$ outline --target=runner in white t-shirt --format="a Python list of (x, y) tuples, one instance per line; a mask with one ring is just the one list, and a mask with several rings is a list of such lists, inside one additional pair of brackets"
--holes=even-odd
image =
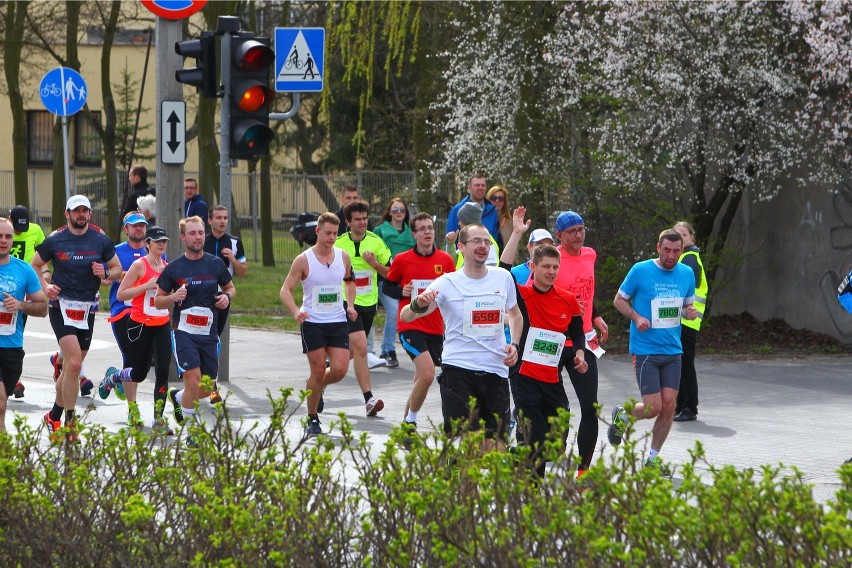
[[(459, 435), (458, 421), (468, 419), (467, 429), (476, 430), (480, 419), (484, 420), (487, 438), (495, 441), (484, 450), (504, 447), (510, 416), (508, 368), (518, 360), (518, 345), (523, 323), (517, 300), (514, 280), (507, 270), (485, 265), (492, 242), (488, 230), (480, 224), (464, 226), (459, 235), (459, 250), (465, 261), (462, 270), (439, 277), (401, 311), (400, 318), (408, 323), (439, 308), (445, 324), (445, 334), (442, 361), (442, 374), (439, 380), (446, 435)], [(510, 326), (511, 342), (507, 345), (503, 327), (505, 322)], [(476, 401), (472, 416), (468, 403), (471, 398)]]

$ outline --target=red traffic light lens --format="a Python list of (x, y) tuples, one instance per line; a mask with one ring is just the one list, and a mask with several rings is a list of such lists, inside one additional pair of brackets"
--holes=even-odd
[(257, 72), (272, 64), (274, 60), (274, 52), (269, 47), (255, 41), (250, 41), (242, 44), (238, 58), (238, 65), (240, 69), (249, 72)]

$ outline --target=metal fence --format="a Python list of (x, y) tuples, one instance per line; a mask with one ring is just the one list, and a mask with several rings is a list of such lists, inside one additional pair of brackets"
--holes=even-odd
[[(317, 176), (302, 174), (272, 174), (270, 215), (273, 229), (273, 247), (275, 262), (289, 262), (301, 249), (289, 233), (300, 213), (338, 210), (337, 196), (344, 185), (353, 185), (359, 188), (362, 198), (371, 205), (373, 225), (379, 224), (383, 213), (392, 198), (401, 197), (408, 203), (411, 213), (425, 211), (435, 216), (437, 235), (442, 235), (449, 210), (462, 196), (464, 181), (445, 173), (433, 174), (432, 188), (418, 188), (415, 171), (378, 171), (360, 170), (350, 174)], [(247, 257), (254, 262), (262, 259), (262, 243), (260, 235), (260, 174), (233, 173), (232, 178), (233, 222), (245, 244)], [(106, 170), (71, 170), (71, 193), (88, 195), (93, 207), (93, 223), (106, 227), (108, 215), (119, 213), (107, 211)], [(55, 227), (51, 214), (52, 170), (32, 170), (28, 174), (31, 219), (46, 229)], [(0, 211), (6, 214), (15, 203), (13, 171), (0, 171)], [(123, 189), (127, 172), (116, 171), (118, 203), (123, 204)], [(212, 193), (200, 188), (210, 206), (216, 202)], [(149, 172), (149, 184), (156, 186), (156, 172)], [(186, 177), (197, 177), (197, 173), (186, 170)]]

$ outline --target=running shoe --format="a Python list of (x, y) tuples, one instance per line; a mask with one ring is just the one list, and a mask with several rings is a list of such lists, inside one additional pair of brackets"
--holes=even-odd
[(168, 391), (167, 395), (173, 406), (173, 414), (176, 421), (179, 425), (184, 423), (184, 417), (181, 405), (177, 400), (176, 396), (178, 392), (178, 388), (171, 387)]
[[(94, 387), (93, 382), (85, 377), (81, 375), (79, 378), (80, 388), (80, 394), (85, 397), (90, 396)], [(121, 391), (123, 395), (123, 386)], [(118, 397), (124, 400), (121, 396)], [(118, 396), (118, 388), (117, 391)]]
[(369, 369), (375, 368), (381, 366), (386, 366), (388, 361), (377, 356), (370, 352), (367, 352), (367, 359)]
[(209, 397), (210, 404), (215, 404), (223, 402), (223, 399), (219, 393), (218, 386), (216, 382), (213, 383), (213, 388)]
[(395, 351), (391, 351), (386, 354), (385, 358), (386, 362), (386, 366), (389, 368), (395, 368), (399, 367), (399, 364), (396, 353)]
[(65, 423), (65, 439), (67, 443), (72, 444), (79, 444), (80, 440), (76, 419)]
[(384, 404), (382, 400), (372, 396), (366, 404), (366, 414), (370, 417), (375, 416), (384, 408)]
[(672, 471), (670, 467), (657, 455), (653, 459), (649, 458), (644, 462), (644, 467), (649, 467), (656, 468), (659, 472), (662, 477), (672, 477)]
[(57, 362), (59, 358), (59, 354), (58, 352), (52, 355), (51, 355), (49, 359), (51, 364), (53, 368), (53, 380), (57, 381), (61, 373), (62, 369), (62, 364)]
[(128, 414), (127, 425), (135, 429), (141, 430), (144, 426), (144, 421), (143, 421), (139, 407), (137, 403), (128, 403)]
[(24, 396), (25, 387), (22, 382), (18, 381), (17, 382), (13, 392), (15, 398), (23, 398)]
[(614, 446), (618, 446), (621, 442), (623, 436), (628, 424), (628, 419), (623, 407), (619, 405), (613, 409), (611, 417), (611, 424), (608, 429), (607, 434), (609, 442)]
[(154, 420), (151, 427), (152, 435), (159, 436), (169, 436), (174, 435), (174, 431), (169, 427), (167, 420), (165, 417), (154, 418)]
[(308, 423), (305, 429), (305, 435), (306, 437), (322, 435), (323, 433), (320, 422), (318, 418), (309, 419)]
[(402, 443), (405, 450), (410, 451), (417, 443), (420, 439), (417, 434), (417, 426), (416, 422), (403, 422), (402, 425), (405, 434), (402, 440)]
[(99, 385), (98, 392), (101, 399), (107, 399), (114, 386), (110, 384), (110, 377), (118, 373), (118, 369), (114, 367), (109, 367), (106, 372), (102, 380)]
[(169, 426), (168, 421), (164, 416), (159, 416), (154, 419), (151, 427), (152, 435), (156, 435), (169, 436), (174, 435), (173, 429)]
[(52, 444), (57, 444), (62, 441), (61, 435), (58, 433), (62, 426), (61, 421), (57, 420), (52, 420), (50, 417), (48, 412), (44, 417), (43, 421), (46, 426), (49, 435), (49, 439)]
[(121, 382), (117, 382), (114, 389), (116, 395), (119, 400), (124, 401), (127, 399), (123, 383)]

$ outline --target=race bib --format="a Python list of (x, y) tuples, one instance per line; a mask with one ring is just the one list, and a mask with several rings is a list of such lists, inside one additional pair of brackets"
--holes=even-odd
[(19, 313), (17, 310), (12, 312), (8, 311), (0, 303), (0, 335), (11, 335), (15, 333), (17, 321)]
[(654, 298), (651, 302), (651, 327), (654, 329), (674, 328), (680, 326), (681, 314), (681, 308), (683, 304), (683, 298)]
[(178, 327), (179, 330), (196, 335), (210, 335), (213, 319), (213, 312), (209, 308), (201, 307), (194, 307), (185, 309), (181, 312)]
[(154, 304), (154, 299), (157, 294), (157, 288), (152, 290), (146, 290), (143, 302), (143, 314), (150, 317), (160, 317), (169, 315), (169, 309), (157, 309)]
[(605, 354), (605, 350), (601, 347), (599, 342), (597, 333), (595, 330), (591, 330), (585, 334), (585, 346), (587, 350), (591, 352), (599, 359)]
[(374, 272), (371, 270), (357, 270), (355, 273), (356, 295), (361, 295), (370, 294), (373, 289), (373, 276)]
[(530, 327), (527, 336), (523, 352), (523, 361), (539, 364), (551, 367), (558, 367), (559, 362), (564, 346), (566, 338), (564, 334), (553, 331), (535, 327)]
[(342, 309), (342, 294), (340, 286), (314, 286), (312, 290), (312, 299), (313, 311), (325, 313), (334, 312)]
[(59, 303), (60, 308), (63, 318), (64, 325), (65, 325), (85, 330), (89, 330), (88, 317), (92, 302), (78, 301), (68, 300), (60, 298)]
[(410, 283), (412, 287), (411, 292), (411, 299), (418, 295), (425, 291), (428, 286), (435, 280), (433, 279), (412, 279)]
[(503, 318), (505, 303), (505, 299), (498, 296), (489, 296), (488, 299), (473, 297), (464, 298), (464, 315), (463, 333), (473, 338), (491, 338), (503, 334)]

